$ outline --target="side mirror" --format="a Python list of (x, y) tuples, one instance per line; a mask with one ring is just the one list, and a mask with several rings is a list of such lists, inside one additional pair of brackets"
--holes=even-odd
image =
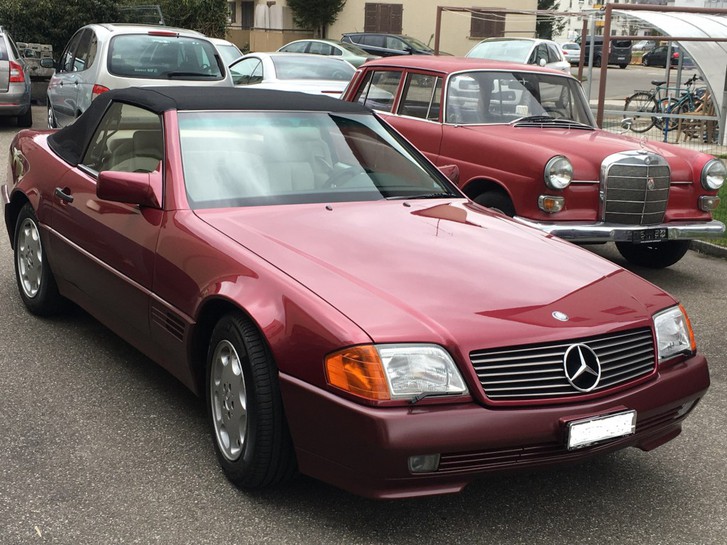
[(544, 58), (540, 58), (538, 61), (538, 65), (541, 67), (545, 67), (547, 63), (546, 59)]
[(153, 172), (135, 172), (103, 171), (99, 173), (96, 190), (97, 197), (104, 200), (140, 205), (144, 207), (161, 208), (162, 176), (160, 169)]
[(445, 175), (452, 183), (457, 184), (459, 180), (459, 174), (460, 174), (458, 166), (454, 164), (444, 165), (438, 167), (441, 173)]

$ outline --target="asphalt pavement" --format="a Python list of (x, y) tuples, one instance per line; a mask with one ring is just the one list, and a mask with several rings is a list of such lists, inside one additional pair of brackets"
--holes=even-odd
[[(727, 289), (727, 260), (691, 251), (671, 269), (633, 271), (671, 292), (685, 304), (696, 330), (698, 345), (710, 360), (712, 387), (685, 425), (681, 437), (649, 453), (631, 449), (568, 467), (535, 473), (495, 475), (474, 483), (459, 495), (381, 502), (362, 499), (302, 476), (285, 489), (245, 494), (230, 484), (217, 467), (201, 403), (174, 379), (79, 309), (61, 318), (39, 319), (26, 312), (17, 294), (11, 249), (3, 231), (0, 241), (0, 545), (56, 544), (61, 545), (161, 544), (179, 545), (306, 544), (464, 544), (725, 545), (727, 541), (727, 434), (724, 429), (727, 412)], [(6, 150), (16, 129), (9, 123), (0, 123), (0, 150)], [(591, 248), (605, 257), (624, 264), (610, 244)], [(36, 124), (42, 127), (45, 110), (36, 106)], [(6, 172), (7, 151), (0, 154), (0, 171)]]

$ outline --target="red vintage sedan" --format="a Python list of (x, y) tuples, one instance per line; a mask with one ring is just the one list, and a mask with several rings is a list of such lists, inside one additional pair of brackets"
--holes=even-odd
[(11, 145), (11, 177), (2, 190), (20, 297), (30, 312), (41, 316), (62, 311), (69, 300), (77, 303), (206, 400), (212, 438), (222, 469), (235, 484), (247, 490), (278, 484), (301, 472), (366, 497), (391, 498), (456, 492), (486, 472), (566, 464), (631, 445), (648, 451), (678, 436), (682, 422), (709, 388), (708, 363), (698, 351), (686, 312), (673, 297), (631, 273), (584, 250), (473, 203), (416, 150), (365, 107), (324, 97), (273, 91), (172, 87), (117, 90), (102, 94), (74, 124), (59, 131), (21, 131)]
[(657, 142), (647, 142), (597, 129), (580, 85), (572, 76), (528, 65), (452, 57), (407, 57), (376, 60), (365, 64), (357, 72), (342, 99), (362, 103), (375, 110), (437, 165), (456, 164), (460, 170), (459, 187), (474, 201), (499, 210), (541, 230), (575, 242), (590, 243), (615, 242), (620, 253), (630, 262), (642, 266), (660, 268), (675, 264), (687, 252), (692, 238), (720, 237), (726, 227), (710, 215), (719, 204), (717, 193), (727, 174), (724, 164), (711, 155)]

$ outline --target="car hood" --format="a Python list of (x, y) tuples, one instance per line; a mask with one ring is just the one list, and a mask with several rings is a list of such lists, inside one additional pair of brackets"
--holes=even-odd
[[(649, 324), (652, 313), (675, 302), (667, 294), (618, 266), (580, 248), (460, 199), (453, 201), (427, 200), (298, 205), (195, 211), (202, 220), (272, 264), (350, 318), (376, 342), (432, 342), (469, 349), (506, 344), (579, 337), (636, 324)], [(570, 316), (565, 323), (552, 316), (557, 310)]]
[[(693, 170), (695, 163), (699, 167), (711, 157), (701, 153), (658, 142), (643, 140), (629, 136), (601, 130), (532, 126), (494, 125), (478, 125), (476, 126), (459, 126), (456, 130), (465, 129), (456, 143), (458, 151), (453, 148), (453, 152), (460, 156), (464, 151), (460, 145), (473, 146), (472, 153), (481, 154), (475, 150), (481, 146), (480, 138), (492, 141), (485, 149), (499, 149), (504, 151), (496, 157), (488, 157), (488, 165), (494, 166), (501, 162), (504, 170), (511, 171), (514, 157), (521, 158), (515, 164), (536, 168), (538, 178), (542, 178), (542, 167), (553, 155), (565, 155), (574, 166), (574, 180), (592, 181), (600, 179), (600, 163), (607, 157), (618, 152), (646, 150), (662, 155), (670, 164), (672, 181), (690, 181), (694, 179)], [(530, 157), (529, 161), (523, 162), (521, 157)], [(703, 156), (701, 161), (697, 161), (699, 156)]]

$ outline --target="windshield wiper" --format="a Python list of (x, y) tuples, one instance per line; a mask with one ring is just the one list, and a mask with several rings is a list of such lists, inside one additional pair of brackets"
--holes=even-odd
[(387, 196), (385, 200), (395, 200), (418, 199), (426, 199), (447, 198), (451, 198), (459, 196), (451, 193), (441, 193), (426, 193), (410, 195), (405, 195)]
[(594, 128), (589, 125), (572, 119), (559, 117), (558, 118), (547, 115), (534, 115), (532, 116), (526, 116), (515, 120), (510, 123), (511, 125), (515, 125), (523, 123), (532, 123), (536, 124), (541, 123), (546, 123), (560, 125), (567, 125), (571, 126), (575, 125), (580, 127), (589, 128)]

